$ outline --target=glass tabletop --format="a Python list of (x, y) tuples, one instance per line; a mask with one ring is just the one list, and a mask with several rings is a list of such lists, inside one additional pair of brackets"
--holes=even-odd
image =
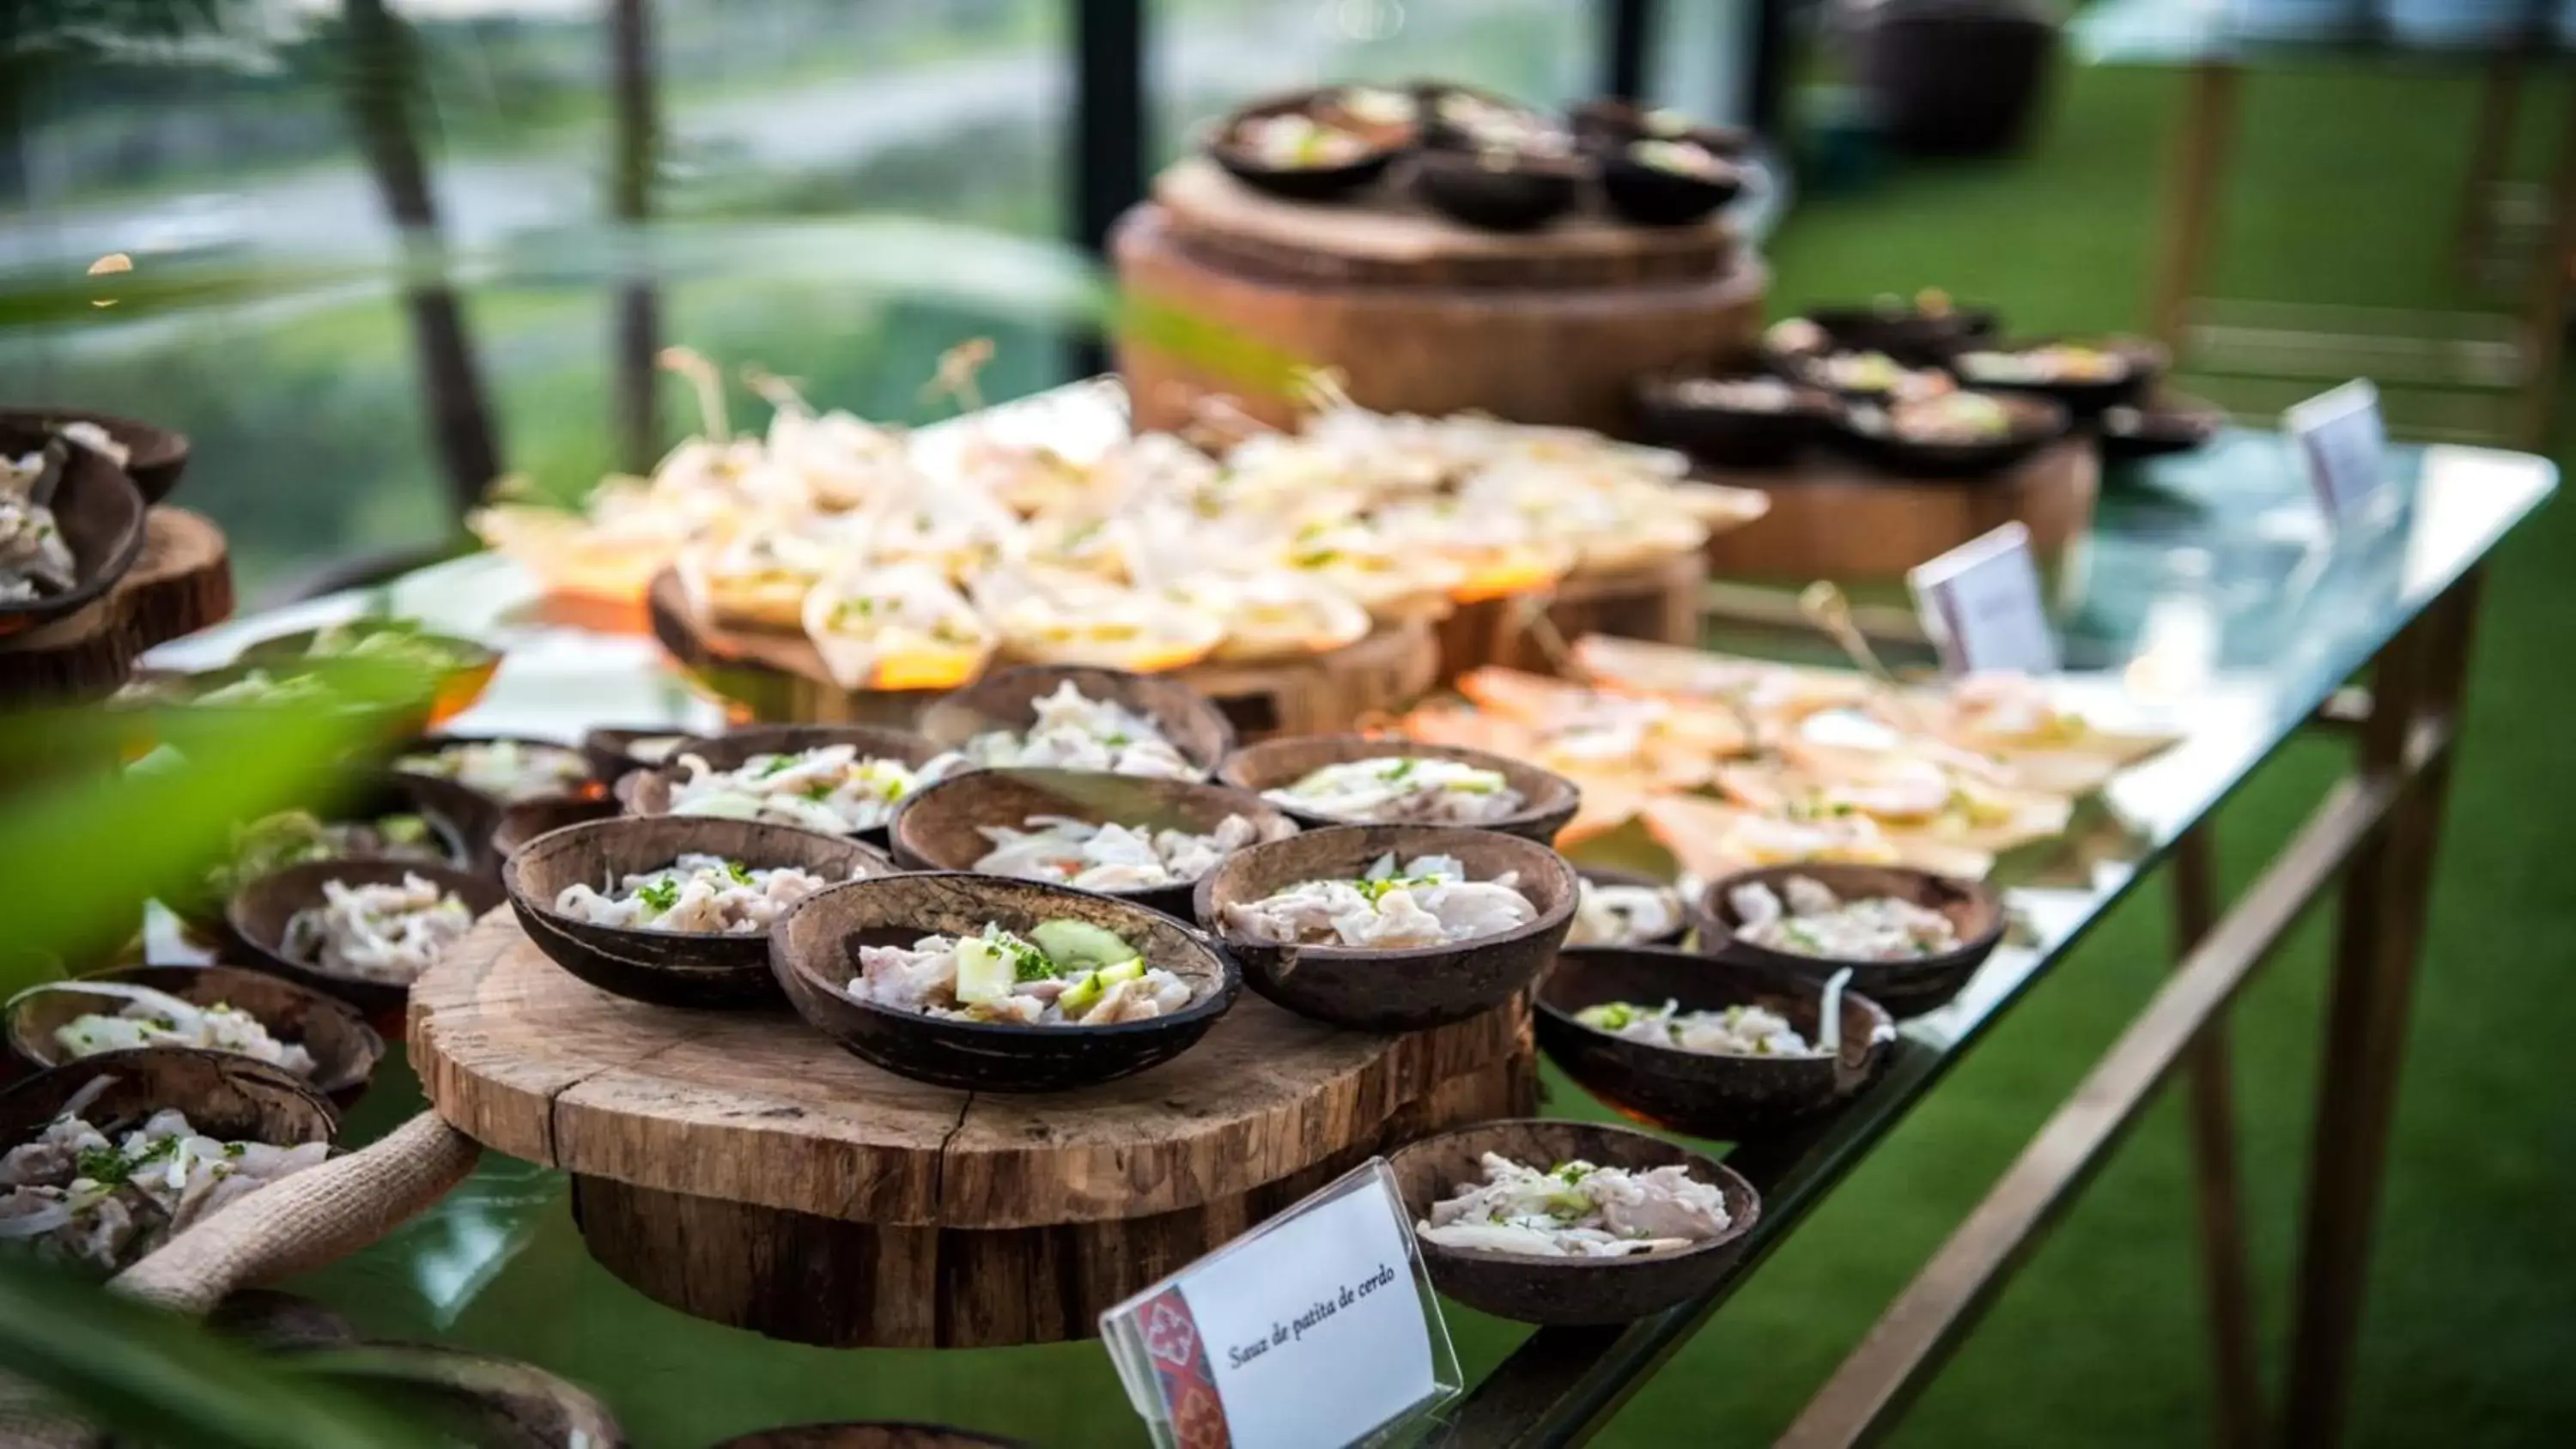
[[(2452, 447), (2392, 449), (2386, 510), (2340, 535), (2325, 529), (2292, 455), (2277, 435), (2237, 431), (2196, 454), (2113, 475), (2091, 531), (2056, 580), (2068, 699), (2104, 725), (2136, 725), (2180, 735), (2176, 748), (2119, 776), (2059, 840), (2007, 856), (1997, 870), (2016, 922), (2013, 934), (1950, 1005), (1904, 1024), (1891, 1069), (1817, 1128), (1727, 1154), (1764, 1192), (1763, 1212), (1737, 1276), (1708, 1299), (1620, 1329), (1532, 1331), (1451, 1305), (1451, 1326), (1471, 1390), (1448, 1413), (1458, 1443), (1549, 1442), (1577, 1433), (1741, 1281), (2025, 990), (2042, 978), (2165, 852), (2425, 605), (2465, 573), (2556, 488), (2554, 467), (2534, 456)], [(586, 1256), (561, 1173), (491, 1154), (463, 1188), (371, 1249), (285, 1286), (339, 1308), (371, 1335), (434, 1340), (529, 1360), (600, 1391), (640, 1446), (692, 1446), (771, 1424), (863, 1417), (943, 1422), (1053, 1445), (1133, 1444), (1142, 1436), (1105, 1352), (1095, 1343), (975, 1350), (827, 1350), (787, 1344), (690, 1318), (644, 1298)], [(454, 728), (571, 737), (597, 723), (713, 727), (723, 720), (647, 639), (549, 619), (533, 580), (505, 560), (474, 555), (374, 589), (242, 621), (163, 650), (155, 659), (183, 666), (219, 662), (246, 639), (345, 614), (398, 611), (508, 647), (489, 695)], [(1115, 433), (1115, 396), (1089, 383), (1042, 396), (1012, 416), (1063, 437)], [(353, 1115), (351, 1141), (370, 1140), (422, 1108), (420, 1091), (397, 1053)], [(1551, 1114), (1609, 1116), (1552, 1069), (1545, 1080)]]

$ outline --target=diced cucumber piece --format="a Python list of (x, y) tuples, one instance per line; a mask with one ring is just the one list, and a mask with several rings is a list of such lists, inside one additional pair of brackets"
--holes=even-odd
[(1113, 963), (1101, 969), (1096, 975), (1104, 987), (1140, 979), (1146, 970), (1142, 958), (1132, 955), (1125, 960)]
[(1040, 923), (1028, 933), (1029, 939), (1053, 961), (1066, 968), (1105, 966), (1137, 957), (1137, 950), (1113, 932), (1085, 922), (1069, 919), (1057, 919)]
[(1079, 977), (1057, 1000), (1062, 1015), (1069, 1019), (1076, 1018), (1092, 1009), (1105, 995), (1105, 987), (1100, 972), (1090, 972)]

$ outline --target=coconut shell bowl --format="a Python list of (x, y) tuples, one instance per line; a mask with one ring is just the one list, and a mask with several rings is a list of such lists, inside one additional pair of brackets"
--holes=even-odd
[[(965, 873), (929, 872), (858, 881), (821, 891), (792, 906), (770, 933), (771, 969), (797, 1012), (851, 1052), (895, 1074), (945, 1087), (1006, 1092), (1072, 1091), (1138, 1073), (1185, 1052), (1230, 1008), (1241, 981), (1235, 960), (1206, 936), (1163, 913), (1103, 895), (1040, 883)], [(942, 1019), (851, 998), (846, 988), (859, 974), (861, 947), (906, 946), (931, 935), (974, 936), (990, 924), (1024, 935), (1043, 922), (1068, 919), (1111, 931), (1136, 949), (1148, 967), (1170, 971), (1189, 984), (1192, 998), (1178, 1010), (1152, 1019), (1091, 1026), (1045, 1026)]]
[(311, 862), (261, 876), (236, 891), (227, 908), (227, 923), (256, 966), (348, 1002), (373, 1021), (402, 1010), (408, 999), (409, 983), (360, 978), (325, 970), (314, 963), (289, 955), (284, 946), (288, 927), (297, 912), (326, 904), (326, 884), (336, 881), (352, 888), (374, 884), (399, 885), (408, 876), (418, 876), (457, 896), (478, 918), (503, 904), (507, 897), (499, 884), (485, 874), (417, 862), (355, 859)]
[(0, 407), (0, 428), (18, 428), (57, 432), (64, 424), (86, 422), (100, 426), (112, 440), (129, 450), (124, 469), (148, 503), (159, 503), (178, 485), (190, 456), (190, 440), (184, 434), (129, 417), (75, 408), (31, 407)]
[(1621, 1257), (1549, 1257), (1446, 1246), (1420, 1238), (1416, 1244), (1440, 1293), (1493, 1316), (1542, 1325), (1617, 1325), (1682, 1304), (1713, 1290), (1742, 1254), (1746, 1238), (1761, 1216), (1758, 1195), (1743, 1177), (1701, 1152), (1634, 1130), (1610, 1125), (1556, 1120), (1498, 1120), (1457, 1128), (1413, 1141), (1388, 1157), (1410, 1220), (1428, 1221), (1433, 1205), (1483, 1181), (1482, 1157), (1489, 1153), (1543, 1169), (1575, 1161), (1639, 1172), (1673, 1164), (1721, 1190), (1729, 1223), (1720, 1236), (1679, 1249)]
[[(1459, 1021), (1499, 1006), (1534, 980), (1557, 951), (1571, 924), (1579, 886), (1574, 870), (1554, 850), (1514, 836), (1463, 828), (1419, 826), (1337, 826), (1249, 848), (1230, 857), (1198, 883), (1195, 902), (1199, 919), (1234, 953), (1252, 990), (1294, 1013), (1335, 1025), (1374, 1031), (1417, 1030)], [(1223, 925), (1226, 906), (1248, 904), (1308, 880), (1358, 878), (1380, 857), (1393, 853), (1401, 865), (1426, 854), (1458, 858), (1471, 880), (1488, 881), (1510, 872), (1537, 912), (1532, 920), (1512, 930), (1433, 946), (1399, 949), (1274, 944), (1250, 940)]]
[(168, 965), (126, 967), (32, 987), (11, 998), (4, 1011), (8, 1047), (17, 1057), (41, 1069), (62, 1066), (77, 1060), (56, 1034), (83, 1014), (116, 1016), (131, 1003), (126, 998), (87, 988), (99, 985), (143, 987), (169, 994), (199, 1007), (226, 1005), (249, 1014), (281, 1042), (302, 1047), (316, 1062), (307, 1084), (345, 1108), (363, 1095), (385, 1050), (384, 1041), (354, 1009), (334, 997), (282, 977), (233, 967)]
[[(1998, 946), (2008, 922), (1999, 893), (1984, 883), (1960, 880), (1917, 869), (1859, 864), (1808, 864), (1747, 871), (1712, 882), (1698, 898), (1687, 903), (1703, 952), (1724, 959), (1753, 962), (1797, 973), (1820, 983), (1847, 966), (1853, 972), (1847, 989), (1860, 992), (1899, 1018), (1921, 1015), (1950, 1001)], [(1792, 876), (1814, 880), (1845, 901), (1893, 896), (1947, 917), (1962, 944), (1954, 950), (1906, 961), (1845, 960), (1783, 951), (1737, 939), (1742, 919), (1731, 903), (1734, 890), (1757, 883), (1779, 892)]]
[(1177, 678), (1082, 665), (1020, 665), (999, 670), (948, 693), (924, 709), (917, 722), (920, 732), (943, 750), (959, 748), (975, 736), (993, 731), (1024, 732), (1036, 722), (1035, 703), (1068, 683), (1087, 698), (1112, 701), (1153, 722), (1180, 755), (1204, 777), (1212, 774), (1235, 747), (1234, 725), (1207, 698)]
[[(689, 739), (672, 750), (669, 764), (630, 772), (617, 782), (616, 795), (629, 813), (648, 817), (668, 814), (674, 789), (688, 776), (680, 757), (694, 755), (716, 771), (731, 771), (762, 755), (795, 755), (806, 751), (848, 745), (855, 747), (859, 758), (893, 760), (916, 769), (942, 753), (942, 747), (913, 732), (882, 726), (860, 725), (755, 726), (718, 735)], [(881, 825), (853, 833), (855, 838), (879, 849), (887, 843), (888, 827)]]
[(769, 968), (767, 933), (707, 933), (593, 924), (557, 910), (556, 901), (565, 889), (579, 883), (610, 895), (625, 877), (665, 869), (681, 854), (712, 854), (754, 870), (794, 866), (836, 882), (892, 874), (893, 866), (881, 852), (851, 839), (781, 825), (695, 817), (624, 817), (574, 824), (537, 837), (513, 853), (503, 865), (502, 882), (515, 915), (532, 942), (565, 971), (611, 994), (660, 1005), (713, 1008), (778, 1006), (782, 1000)]
[(9, 634), (76, 611), (109, 591), (131, 568), (144, 544), (147, 503), (131, 477), (103, 455), (40, 430), (0, 419), (0, 452), (14, 459), (34, 452), (46, 455), (46, 470), (33, 485), (32, 500), (50, 508), (61, 539), (71, 555), (70, 584), (63, 591), (0, 606), (0, 634)]
[[(931, 785), (908, 800), (891, 825), (894, 860), (906, 869), (968, 871), (994, 847), (983, 828), (1029, 829), (1032, 816), (1062, 816), (1091, 822), (1123, 825), (1144, 832), (1175, 829), (1194, 834), (1212, 833), (1228, 816), (1240, 816), (1254, 825), (1257, 841), (1280, 840), (1297, 833), (1299, 826), (1287, 813), (1252, 794), (1208, 783), (1054, 769), (1012, 768), (968, 772)], [(1174, 884), (1099, 892), (1186, 919), (1192, 919), (1194, 880)]]
[[(1256, 794), (1287, 787), (1328, 766), (1361, 760), (1406, 757), (1452, 761), (1499, 773), (1523, 799), (1521, 810), (1473, 828), (1505, 833), (1547, 846), (1580, 806), (1580, 791), (1570, 780), (1525, 762), (1475, 749), (1389, 737), (1346, 734), (1279, 738), (1244, 747), (1227, 759), (1216, 775), (1220, 783)], [(1307, 827), (1372, 823), (1333, 817), (1293, 804), (1273, 802)]]
[(1841, 1046), (1834, 1056), (1745, 1056), (1697, 1052), (1633, 1041), (1580, 1024), (1575, 1015), (1586, 1007), (1617, 1002), (1654, 1006), (1672, 1000), (1685, 1012), (1754, 1004), (1782, 1014), (1806, 1041), (1817, 1042), (1824, 984), (1810, 972), (1752, 962), (1720, 960), (1662, 947), (1573, 948), (1560, 953), (1539, 984), (1535, 998), (1537, 1043), (1553, 1062), (1607, 1105), (1640, 1122), (1714, 1139), (1744, 1140), (1823, 1114), (1864, 1087), (1887, 1062), (1894, 1040), (1893, 1017), (1868, 997), (1846, 990), (1841, 999)]
[(179, 1047), (149, 1047), (102, 1053), (38, 1073), (0, 1093), (0, 1152), (32, 1139), (101, 1077), (108, 1081), (81, 1109), (82, 1118), (112, 1136), (140, 1125), (158, 1110), (179, 1109), (199, 1133), (222, 1141), (254, 1141), (282, 1147), (329, 1141), (338, 1128), (338, 1114), (327, 1099), (290, 1074), (238, 1054)]
[(333, 1380), (387, 1400), (433, 1430), (487, 1449), (621, 1449), (629, 1440), (601, 1399), (567, 1380), (527, 1363), (436, 1346), (390, 1343), (359, 1343), (299, 1349), (287, 1359), (297, 1371)]

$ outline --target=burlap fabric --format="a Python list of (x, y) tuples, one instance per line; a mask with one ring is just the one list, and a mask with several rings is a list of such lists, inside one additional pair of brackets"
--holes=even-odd
[[(116, 1290), (191, 1316), (202, 1315), (232, 1291), (325, 1265), (380, 1240), (400, 1223), (436, 1202), (470, 1172), (480, 1151), (477, 1143), (425, 1112), (373, 1144), (273, 1184), (226, 1207), (118, 1275), (109, 1285)], [(72, 1449), (95, 1442), (89, 1431), (45, 1414), (25, 1385), (0, 1378), (0, 1449)]]

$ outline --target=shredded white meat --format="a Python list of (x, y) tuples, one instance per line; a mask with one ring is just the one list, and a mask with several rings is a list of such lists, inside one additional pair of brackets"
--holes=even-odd
[(13, 461), (0, 456), (0, 604), (32, 603), (49, 596), (67, 592), (75, 585), (77, 565), (51, 509), (33, 501), (32, 490), (46, 468), (43, 453), (32, 453)]
[(304, 1046), (275, 1038), (255, 1016), (221, 1002), (201, 1007), (175, 995), (139, 985), (108, 981), (46, 983), (30, 991), (70, 991), (86, 997), (122, 998), (127, 1004), (114, 1014), (86, 1013), (55, 1029), (56, 1042), (74, 1059), (129, 1048), (165, 1046), (194, 1047), (238, 1053), (309, 1078), (317, 1065)]
[(1616, 1037), (1644, 1044), (1706, 1054), (1767, 1057), (1802, 1057), (1828, 1054), (1808, 1042), (1784, 1016), (1759, 1006), (1741, 1005), (1718, 1011), (1680, 1011), (1676, 1002), (1667, 1001), (1658, 1007), (1626, 1002), (1603, 1003), (1581, 1009), (1574, 1016), (1580, 1024)]
[(1430, 1217), (1416, 1225), (1422, 1239), (1448, 1247), (1548, 1257), (1618, 1257), (1679, 1249), (1723, 1235), (1732, 1222), (1719, 1187), (1693, 1178), (1684, 1166), (1668, 1165), (1637, 1172), (1576, 1160), (1543, 1170), (1489, 1153), (1482, 1155), (1483, 1183), (1462, 1184), (1453, 1196), (1432, 1206)]
[(1078, 922), (1050, 920), (1023, 936), (989, 924), (978, 937), (935, 935), (919, 939), (911, 947), (861, 946), (860, 971), (845, 988), (852, 1000), (937, 1018), (1032, 1026), (1090, 1026), (1151, 1019), (1180, 1010), (1193, 998), (1189, 983), (1172, 971), (1146, 965), (1134, 948), (1110, 932)]
[(587, 759), (578, 751), (567, 747), (506, 740), (452, 742), (431, 751), (411, 753), (396, 760), (395, 769), (450, 780), (507, 803), (567, 793), (588, 779)]
[(1730, 890), (1728, 901), (1738, 920), (1736, 937), (1751, 944), (1800, 955), (1848, 961), (1898, 961), (1919, 959), (1957, 949), (1961, 943), (1954, 923), (1947, 916), (1893, 896), (1843, 900), (1814, 878), (1792, 875), (1777, 894), (1759, 881)]
[(1146, 889), (1196, 881), (1230, 854), (1253, 843), (1259, 833), (1251, 820), (1231, 813), (1206, 834), (1089, 821), (1060, 815), (1030, 815), (1021, 830), (1002, 826), (978, 827), (994, 848), (974, 863), (974, 871), (1065, 884), (1081, 889), (1111, 891)]
[(475, 915), (457, 895), (420, 876), (407, 874), (402, 884), (368, 884), (353, 888), (337, 880), (324, 883), (325, 904), (300, 910), (288, 921), (282, 952), (291, 959), (309, 964), (328, 974), (368, 981), (408, 985), (437, 961), (441, 952), (471, 929)]
[(681, 854), (670, 867), (626, 876), (607, 894), (583, 882), (566, 887), (554, 902), (556, 911), (593, 925), (692, 933), (749, 934), (767, 930), (787, 906), (830, 884), (824, 877), (796, 867), (752, 868), (716, 855)]
[(42, 1255), (116, 1270), (149, 1253), (205, 1216), (259, 1187), (322, 1162), (329, 1151), (325, 1142), (282, 1147), (253, 1142), (224, 1142), (198, 1134), (179, 1111), (163, 1109), (118, 1142), (77, 1115), (67, 1114), (47, 1126), (42, 1134), (0, 1156), (0, 1241), (30, 1245)]
[(855, 744), (838, 744), (787, 754), (759, 754), (733, 770), (718, 770), (696, 753), (681, 754), (678, 762), (685, 775), (671, 790), (671, 814), (787, 824), (833, 834), (851, 834), (885, 825), (909, 795), (957, 768), (962, 763), (956, 755), (941, 755), (917, 769), (897, 759), (863, 756)]
[(1183, 756), (1152, 720), (1112, 700), (1091, 699), (1068, 680), (1047, 696), (1033, 701), (1035, 719), (1027, 732), (987, 731), (968, 739), (961, 753), (977, 767), (1051, 767), (1157, 778), (1200, 779), (1206, 773)]
[(1505, 819), (1522, 809), (1525, 797), (1509, 786), (1501, 773), (1435, 757), (1392, 756), (1345, 762), (1322, 767), (1290, 785), (1264, 792), (1271, 801), (1339, 819), (1372, 823), (1483, 825)]
[(1537, 909), (1517, 888), (1517, 872), (1507, 872), (1489, 881), (1468, 881), (1463, 863), (1449, 856), (1419, 856), (1399, 868), (1392, 852), (1379, 858), (1359, 878), (1306, 880), (1251, 903), (1226, 903), (1220, 910), (1227, 932), (1240, 939), (1271, 944), (1308, 944), (1386, 950), (1434, 946), (1507, 932), (1536, 919)]
[(1652, 885), (1598, 884), (1588, 878), (1581, 880), (1578, 905), (1566, 943), (1575, 946), (1615, 946), (1645, 944), (1672, 933), (1682, 923), (1679, 895), (1670, 886)]

